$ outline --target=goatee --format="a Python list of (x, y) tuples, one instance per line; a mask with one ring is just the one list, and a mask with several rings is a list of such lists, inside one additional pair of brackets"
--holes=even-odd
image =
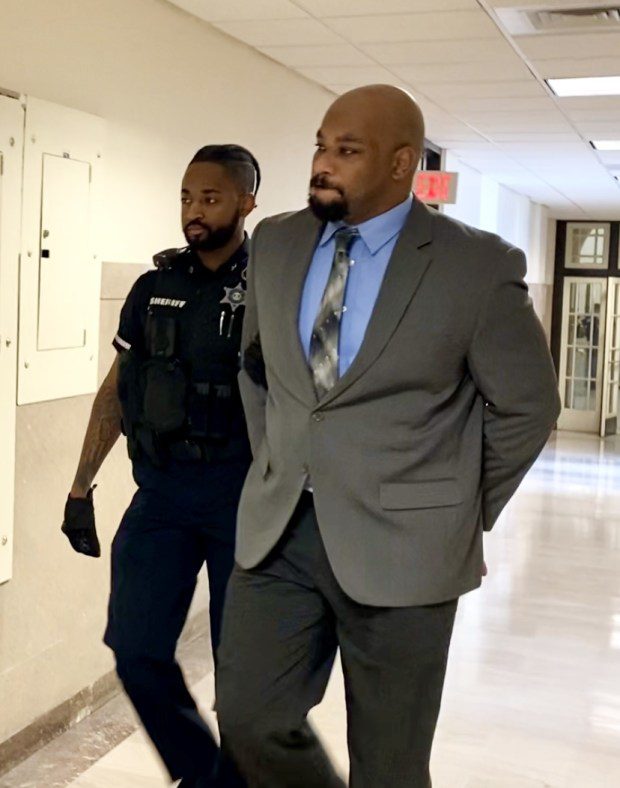
[(337, 222), (345, 219), (349, 212), (349, 208), (346, 199), (326, 203), (322, 202), (311, 194), (308, 199), (308, 204), (313, 214), (322, 222)]
[[(231, 222), (225, 226), (214, 229), (200, 225), (207, 231), (206, 237), (188, 238), (186, 233), (184, 233), (187, 242), (190, 249), (195, 252), (206, 252), (218, 250), (227, 245), (234, 236), (239, 224), (240, 215), (238, 212)], [(190, 224), (184, 229), (187, 230)], [(194, 227), (198, 223), (193, 223)]]

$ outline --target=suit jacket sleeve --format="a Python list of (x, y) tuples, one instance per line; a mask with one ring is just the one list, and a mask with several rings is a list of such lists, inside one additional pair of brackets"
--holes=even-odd
[(555, 372), (542, 327), (533, 309), (524, 280), (526, 265), (524, 253), (511, 247), (495, 264), (493, 279), (480, 313), (476, 330), (469, 350), (468, 361), (470, 372), (485, 401), (482, 481), (484, 530), (490, 530), (545, 444), (560, 412), (560, 405)]
[(253, 455), (255, 456), (265, 434), (265, 409), (267, 393), (265, 387), (252, 380), (245, 368), (243, 362), (245, 351), (252, 342), (260, 341), (259, 327), (256, 302), (255, 283), (256, 256), (257, 242), (262, 223), (255, 228), (251, 242), (248, 266), (246, 302), (241, 344), (241, 370), (239, 374), (239, 386), (247, 422), (248, 432)]

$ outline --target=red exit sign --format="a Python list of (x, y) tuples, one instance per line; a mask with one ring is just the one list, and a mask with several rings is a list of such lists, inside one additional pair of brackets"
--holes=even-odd
[(452, 204), (456, 202), (456, 198), (458, 173), (454, 172), (436, 171), (429, 171), (423, 170), (417, 172), (414, 179), (414, 187), (413, 191), (416, 197), (423, 202), (434, 204)]

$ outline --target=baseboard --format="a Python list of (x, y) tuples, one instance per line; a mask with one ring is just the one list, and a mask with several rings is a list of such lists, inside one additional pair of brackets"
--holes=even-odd
[[(0, 744), (0, 776), (6, 773), (61, 734), (69, 729), (112, 699), (122, 690), (115, 671), (110, 671), (99, 678), (91, 685), (83, 689), (48, 712), (42, 715), (31, 724)], [(188, 621), (179, 643), (186, 643), (209, 633), (208, 615), (206, 611), (200, 611)]]

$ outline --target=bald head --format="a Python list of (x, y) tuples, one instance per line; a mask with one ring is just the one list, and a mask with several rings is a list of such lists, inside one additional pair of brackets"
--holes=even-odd
[(424, 120), (419, 106), (406, 91), (390, 85), (370, 85), (347, 92), (334, 101), (327, 111), (317, 135), (317, 151), (314, 157), (309, 203), (316, 215), (325, 220), (344, 220), (351, 224), (358, 224), (380, 214), (401, 203), (411, 195), (414, 174), (424, 150)]
[(409, 146), (415, 149), (421, 158), (424, 148), (424, 119), (420, 108), (413, 98), (405, 91), (392, 85), (377, 84), (361, 87), (347, 92), (334, 101), (328, 112), (356, 115), (364, 118), (367, 124), (381, 130), (382, 137), (394, 148)]

